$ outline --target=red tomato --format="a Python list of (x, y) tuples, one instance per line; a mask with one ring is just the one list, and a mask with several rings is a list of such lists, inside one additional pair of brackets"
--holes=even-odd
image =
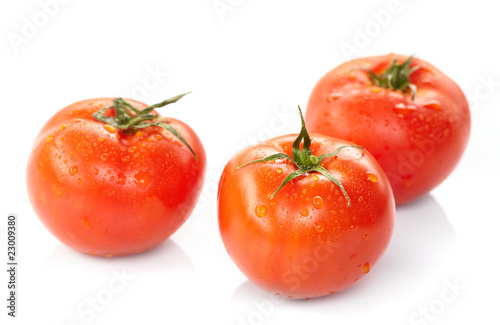
[[(205, 151), (200, 140), (191, 128), (179, 120), (160, 118), (155, 111), (138, 113), (148, 106), (137, 101), (108, 98), (100, 98), (77, 102), (59, 111), (46, 123), (36, 139), (27, 169), (27, 186), (31, 202), (36, 213), (48, 230), (64, 244), (83, 253), (101, 256), (124, 255), (145, 251), (161, 243), (182, 225), (194, 207), (202, 187), (206, 163)], [(182, 95), (153, 106), (158, 107), (177, 101)]]
[(364, 146), (378, 161), (389, 177), (397, 204), (407, 203), (429, 192), (443, 181), (452, 171), (460, 160), (468, 141), (470, 130), (470, 117), (469, 106), (463, 93), (453, 81), (433, 66), (423, 60), (391, 55), (358, 59), (343, 64), (329, 72), (318, 82), (311, 95), (306, 115), (306, 124), (310, 131), (348, 140)]
[[(367, 274), (385, 250), (392, 235), (394, 219), (394, 201), (389, 182), (381, 167), (371, 155), (349, 142), (315, 134), (310, 141), (304, 126), (300, 135), (289, 135), (278, 137), (240, 151), (226, 165), (219, 184), (218, 203), (219, 226), (223, 242), (230, 256), (239, 268), (253, 283), (272, 292), (291, 298), (309, 298), (327, 295), (347, 288)], [(301, 139), (304, 138), (303, 150), (298, 149)]]

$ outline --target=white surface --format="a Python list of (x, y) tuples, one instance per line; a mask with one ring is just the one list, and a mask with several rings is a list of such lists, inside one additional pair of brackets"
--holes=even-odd
[[(218, 1), (68, 1), (33, 35), (15, 51), (8, 38), (11, 32), (21, 36), (23, 25), (41, 12), (39, 2), (33, 0), (0, 2), (0, 86), (2, 98), (0, 213), (3, 221), (9, 211), (19, 214), (19, 317), (14, 320), (6, 316), (6, 308), (1, 307), (1, 324), (18, 324), (264, 324), (486, 324), (498, 318), (499, 295), (498, 258), (499, 198), (500, 85), (482, 88), (482, 80), (500, 81), (498, 30), (500, 30), (499, 7), (494, 1), (459, 1), (403, 0), (378, 31), (370, 12), (389, 8), (391, 1), (306, 1), (220, 0), (233, 8), (220, 17), (212, 4)], [(387, 253), (364, 279), (346, 291), (319, 300), (270, 302), (270, 295), (247, 282), (226, 253), (219, 236), (216, 211), (216, 185), (223, 166), (236, 150), (259, 139), (299, 131), (295, 105), (306, 107), (310, 92), (320, 76), (347, 59), (338, 44), (353, 43), (358, 29), (375, 28), (355, 57), (390, 53), (415, 54), (450, 75), (474, 102), (471, 140), (463, 160), (446, 182), (422, 200), (398, 209), (395, 234)], [(61, 245), (42, 225), (30, 207), (25, 187), (25, 167), (33, 140), (45, 121), (60, 108), (84, 98), (135, 95), (150, 104), (191, 89), (191, 95), (160, 112), (182, 119), (194, 128), (204, 143), (209, 160), (205, 186), (196, 213), (168, 241), (148, 253), (122, 258), (102, 259), (81, 255)], [(107, 286), (115, 280), (115, 273), (124, 270), (129, 277), (121, 291), (108, 296)], [(93, 297), (112, 298), (93, 318), (86, 302)], [(141, 95), (139, 87), (152, 68), (162, 71)], [(0, 287), (1, 306), (6, 305), (6, 273), (2, 272)], [(5, 264), (5, 237), (1, 237), (1, 261)], [(454, 292), (448, 288), (457, 280), (460, 286)], [(430, 308), (427, 320), (420, 313)]]

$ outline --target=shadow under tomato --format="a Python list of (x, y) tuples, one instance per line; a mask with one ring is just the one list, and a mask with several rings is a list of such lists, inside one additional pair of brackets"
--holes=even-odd
[[(424, 283), (433, 279), (440, 270), (440, 266), (448, 253), (456, 242), (456, 234), (439, 203), (429, 194), (417, 201), (397, 208), (394, 233), (388, 249), (378, 262), (367, 275), (351, 287), (332, 295), (306, 301), (285, 299), (280, 300), (280, 307), (293, 306), (294, 310), (308, 308), (303, 312), (322, 312), (351, 315), (384, 305), (390, 305), (417, 290)], [(259, 288), (248, 281), (244, 281), (233, 293), (231, 297), (233, 302), (240, 304), (251, 304), (256, 301), (269, 300), (270, 293)]]
[(171, 239), (167, 239), (166, 241), (155, 247), (147, 251), (133, 255), (121, 256), (107, 258), (87, 255), (75, 251), (61, 244), (55, 248), (47, 258), (45, 262), (46, 267), (55, 269), (69, 271), (81, 271), (86, 269), (93, 272), (108, 272), (114, 270), (124, 269), (131, 273), (141, 274), (151, 272), (163, 272), (167, 271), (182, 272), (194, 272), (195, 268), (191, 260), (179, 246)]

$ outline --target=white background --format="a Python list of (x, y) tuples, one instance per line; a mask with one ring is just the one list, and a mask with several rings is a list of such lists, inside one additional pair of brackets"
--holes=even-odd
[[(232, 10), (217, 12), (212, 1), (65, 1), (48, 19), (38, 1), (0, 1), (1, 180), (0, 209), (3, 233), (8, 212), (19, 214), (19, 316), (16, 320), (6, 317), (6, 273), (0, 277), (1, 323), (16, 324), (274, 324), (478, 324), (498, 321), (499, 291), (499, 199), (500, 83), (499, 8), (493, 0), (460, 1), (400, 0), (396, 12), (385, 17), (384, 26), (372, 15), (388, 8), (390, 1), (304, 1), (222, 0)], [(321, 76), (350, 57), (341, 51), (341, 43), (356, 47), (355, 57), (392, 53), (413, 54), (431, 63), (453, 78), (469, 97), (472, 109), (472, 134), (465, 155), (456, 170), (441, 186), (419, 201), (397, 209), (396, 231), (386, 254), (364, 279), (346, 291), (319, 300), (270, 302), (270, 295), (249, 283), (227, 256), (218, 232), (215, 193), (219, 175), (228, 159), (241, 147), (269, 137), (299, 131), (296, 104), (306, 107), (310, 92)], [(56, 111), (78, 100), (97, 97), (120, 96), (135, 97), (151, 104), (186, 91), (194, 92), (176, 104), (160, 110), (165, 116), (174, 116), (190, 124), (203, 141), (209, 159), (205, 184), (196, 212), (168, 241), (151, 251), (134, 256), (107, 259), (84, 256), (60, 244), (41, 224), (29, 204), (25, 184), (25, 170), (32, 143), (41, 127)], [(117, 272), (129, 276), (121, 291), (109, 297), (105, 291)], [(111, 299), (93, 316), (87, 302), (95, 297)], [(156, 69), (156, 82), (144, 89), (142, 81)], [(1, 236), (1, 261), (5, 263), (5, 235)], [(368, 29), (370, 36), (361, 41), (360, 31)], [(40, 27), (30, 30), (25, 26), (34, 20)], [(11, 39), (23, 37), (24, 42), (13, 46)], [(281, 116), (277, 126), (269, 122)]]

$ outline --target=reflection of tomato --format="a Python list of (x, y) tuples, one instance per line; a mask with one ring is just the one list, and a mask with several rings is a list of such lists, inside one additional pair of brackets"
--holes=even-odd
[[(348, 140), (360, 144), (373, 154), (389, 177), (397, 204), (403, 204), (424, 195), (441, 183), (457, 165), (467, 143), (470, 131), (470, 111), (465, 97), (460, 89), (453, 81), (427, 62), (396, 55), (398, 65), (391, 64), (395, 55), (358, 59), (346, 63), (329, 72), (318, 82), (311, 95), (306, 115), (306, 123), (310, 131)], [(412, 101), (412, 90), (413, 85), (417, 88)], [(374, 77), (369, 71), (382, 78)]]
[[(120, 99), (103, 98), (83, 101), (71, 105), (56, 113), (45, 125), (36, 139), (27, 169), (27, 185), (30, 198), (35, 211), (43, 223), (60, 241), (78, 251), (89, 254), (103, 256), (131, 254), (146, 250), (161, 243), (183, 224), (193, 209), (201, 189), (205, 170), (206, 158), (202, 144), (192, 129), (181, 121), (169, 118), (161, 122), (181, 134), (179, 138), (161, 126), (148, 126), (144, 123), (159, 123), (159, 118), (153, 110), (148, 117), (154, 121), (129, 121), (129, 125), (138, 122), (127, 130), (121, 130), (128, 117), (116, 113), (116, 107), (119, 103), (123, 113), (135, 116), (141, 115), (134, 109), (143, 110), (148, 105), (132, 100), (127, 100), (133, 107)], [(106, 120), (114, 126), (95, 119), (92, 114), (108, 106), (114, 107), (105, 111), (101, 119)], [(184, 139), (196, 154), (197, 158), (180, 138)], [(182, 96), (177, 96), (169, 102), (174, 102)]]
[[(227, 251), (240, 270), (254, 283), (270, 291), (294, 298), (318, 297), (345, 289), (364, 276), (376, 262), (387, 247), (393, 230), (394, 214), (394, 201), (389, 182), (382, 169), (369, 153), (354, 147), (352, 143), (320, 135), (313, 135), (309, 153), (306, 153), (308, 134), (301, 151), (293, 144), (296, 136), (290, 135), (275, 138), (237, 153), (226, 165), (219, 184), (218, 205), (220, 232)], [(269, 161), (254, 162), (238, 169), (237, 166), (274, 154)], [(276, 192), (283, 180), (296, 176)], [(325, 175), (329, 175), (340, 182), (341, 188)], [(322, 158), (322, 154), (333, 153), (339, 150), (334, 156)], [(293, 162), (283, 155), (293, 156)]]

